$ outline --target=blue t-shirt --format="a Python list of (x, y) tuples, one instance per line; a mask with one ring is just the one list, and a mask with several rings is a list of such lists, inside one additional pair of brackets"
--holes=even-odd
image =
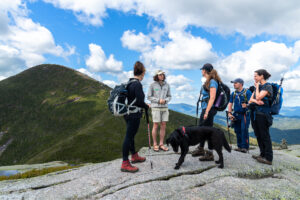
[[(236, 93), (234, 102), (234, 106), (233, 111), (237, 113), (242, 113), (242, 114), (246, 112), (247, 110), (246, 108), (242, 108), (242, 103), (246, 101), (245, 98), (244, 93), (246, 89), (244, 87), (241, 92), (235, 91)], [(247, 104), (250, 99), (252, 95), (251, 91), (249, 90), (247, 90), (245, 94), (247, 98)], [(232, 94), (230, 96), (230, 101), (228, 102), (233, 103), (233, 99), (234, 93), (233, 91)]]
[[(202, 93), (203, 97), (202, 95), (202, 100), (204, 100), (209, 98), (209, 89), (207, 92), (204, 88), (204, 86), (201, 87), (203, 87), (202, 89)], [(210, 86), (208, 87), (212, 88), (216, 88), (216, 92), (218, 88), (218, 83), (213, 79), (210, 80)], [(203, 101), (201, 103), (201, 107), (202, 109), (206, 109), (208, 104), (207, 102)]]

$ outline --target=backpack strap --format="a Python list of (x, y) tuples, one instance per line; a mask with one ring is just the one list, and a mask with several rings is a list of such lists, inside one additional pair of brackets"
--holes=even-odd
[[(248, 101), (248, 97), (247, 99), (246, 92), (249, 90), (247, 88), (243, 88), (244, 91), (243, 92), (244, 99), (247, 103)], [(237, 94), (236, 95), (236, 91), (234, 91), (233, 98), (233, 105), (234, 107), (235, 98)], [(239, 96), (240, 96), (240, 95), (239, 94)]]

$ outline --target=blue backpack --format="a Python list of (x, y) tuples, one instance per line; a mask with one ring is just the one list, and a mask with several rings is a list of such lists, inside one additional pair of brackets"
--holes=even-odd
[(282, 106), (283, 100), (282, 96), (283, 94), (283, 90), (282, 85), (283, 79), (282, 77), (279, 85), (276, 83), (270, 83), (273, 89), (273, 96), (270, 102), (271, 108), (270, 106), (270, 111), (271, 115), (278, 115)]

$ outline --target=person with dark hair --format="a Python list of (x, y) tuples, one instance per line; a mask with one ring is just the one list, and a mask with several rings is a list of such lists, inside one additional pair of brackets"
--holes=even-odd
[[(210, 63), (205, 63), (201, 69), (202, 71), (202, 76), (206, 78), (206, 80), (201, 89), (200, 95), (202, 95), (201, 104), (201, 109), (202, 109), (199, 122), (199, 126), (206, 126), (213, 127), (214, 116), (217, 114), (217, 111), (213, 104), (214, 104), (218, 87), (218, 82), (221, 82), (221, 78), (219, 76), (217, 72)], [(214, 159), (213, 152), (209, 150), (204, 150), (205, 141), (200, 143), (200, 144), (196, 149), (196, 150), (192, 152), (192, 156), (202, 156), (198, 159), (201, 161), (213, 161)]]
[(228, 116), (232, 123), (231, 123), (237, 138), (237, 144), (238, 148), (234, 149), (235, 150), (246, 154), (249, 149), (249, 131), (248, 131), (250, 123), (250, 114), (248, 111), (247, 105), (249, 100), (250, 100), (252, 94), (250, 90), (245, 88), (243, 88), (244, 82), (241, 78), (238, 78), (233, 81), (230, 82), (234, 84), (234, 88), (235, 90), (230, 96), (230, 98), (228, 106)]
[[(126, 134), (124, 140), (122, 149), (123, 155), (123, 160), (121, 168), (121, 171), (126, 172), (137, 172), (138, 168), (130, 164), (134, 163), (143, 162), (147, 159), (144, 157), (140, 157), (135, 149), (134, 138), (139, 128), (140, 123), (140, 119), (142, 116), (142, 109), (138, 112), (123, 116), (126, 122), (127, 129), (126, 127)], [(131, 104), (135, 100), (134, 106), (147, 110), (149, 109), (149, 105), (144, 102), (145, 98), (145, 94), (144, 94), (141, 82), (143, 80), (146, 70), (142, 62), (137, 61), (134, 66), (134, 77), (128, 81), (133, 81), (127, 86), (128, 94), (128, 104)], [(131, 159), (131, 163), (128, 158), (130, 151), (132, 155)]]
[(273, 119), (270, 113), (270, 109), (271, 105), (270, 104), (273, 94), (273, 89), (271, 85), (267, 81), (271, 75), (264, 69), (254, 71), (255, 90), (251, 97), (250, 102), (249, 100), (250, 105), (251, 115), (251, 124), (257, 139), (258, 144), (260, 151), (260, 155), (253, 155), (252, 157), (261, 163), (272, 165), (273, 155), (272, 147), (272, 143), (269, 131), (269, 129), (272, 124)]
[[(165, 81), (166, 77), (164, 72), (162, 70), (158, 70), (153, 78), (154, 82), (150, 85), (148, 92), (148, 100), (151, 101), (152, 118), (153, 122), (152, 136), (153, 140), (153, 150), (155, 151), (164, 150), (162, 151), (167, 151), (169, 150), (165, 145), (164, 147), (164, 142), (166, 127), (166, 123), (167, 123), (169, 119), (168, 102), (170, 102), (171, 98), (171, 93), (169, 84)], [(157, 132), (159, 124), (160, 124), (160, 141), (158, 146), (157, 144)]]

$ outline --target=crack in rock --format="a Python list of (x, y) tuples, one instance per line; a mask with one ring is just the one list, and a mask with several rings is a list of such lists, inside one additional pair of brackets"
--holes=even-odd
[(14, 190), (0, 193), (2, 194), (0, 195), (6, 194), (19, 193), (23, 193), (29, 191), (42, 189), (58, 185), (66, 183), (72, 181), (72, 179), (68, 180), (67, 180), (51, 184), (47, 185), (37, 186), (38, 187), (33, 187), (26, 189)]
[[(121, 190), (134, 186), (147, 183), (158, 181), (168, 181), (173, 178), (179, 177), (180, 176), (189, 175), (200, 174), (211, 169), (216, 167), (216, 165), (212, 165), (214, 166), (208, 166), (207, 168), (195, 170), (193, 171), (182, 172), (175, 174), (168, 175), (166, 176), (160, 177), (153, 179), (151, 179), (144, 181), (133, 183), (119, 188), (111, 192), (105, 193), (100, 197), (103, 197), (112, 194), (113, 194)], [(102, 192), (98, 193), (99, 194)]]
[(58, 185), (70, 182), (72, 180), (66, 180), (61, 182), (60, 182), (47, 185), (43, 185), (35, 187), (31, 187), (30, 189), (35, 190), (43, 189), (46, 188)]

